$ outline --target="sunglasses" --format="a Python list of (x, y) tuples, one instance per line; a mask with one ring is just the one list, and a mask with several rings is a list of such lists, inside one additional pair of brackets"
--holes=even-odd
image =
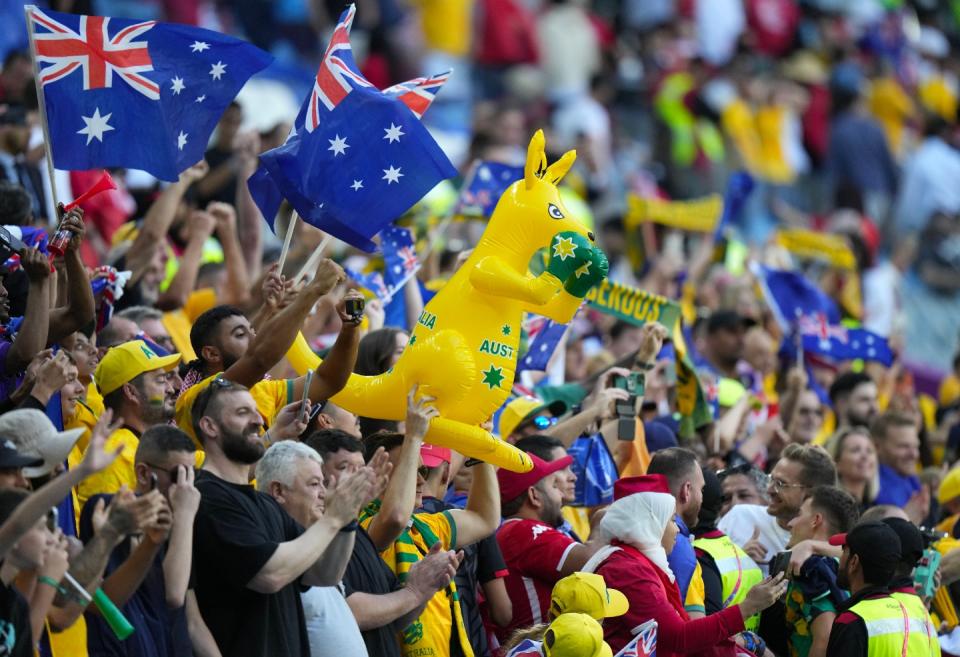
[(558, 422), (558, 418), (551, 416), (538, 416), (532, 419), (531, 423), (539, 429), (545, 429), (556, 424)]
[(218, 377), (212, 381), (198, 396), (193, 405), (192, 412), (193, 417), (196, 421), (203, 416), (213, 397), (220, 392), (229, 390), (238, 386), (231, 381)]
[(744, 475), (750, 473), (754, 466), (748, 462), (743, 462), (733, 466), (725, 468), (717, 472), (718, 479), (722, 480), (728, 476), (737, 475)]

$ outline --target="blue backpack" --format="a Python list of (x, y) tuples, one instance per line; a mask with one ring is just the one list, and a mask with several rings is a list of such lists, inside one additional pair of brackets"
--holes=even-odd
[(610, 504), (613, 500), (613, 486), (619, 475), (615, 462), (601, 434), (597, 433), (578, 437), (567, 451), (573, 458), (572, 469), (577, 476), (574, 506), (585, 506), (589, 507)]

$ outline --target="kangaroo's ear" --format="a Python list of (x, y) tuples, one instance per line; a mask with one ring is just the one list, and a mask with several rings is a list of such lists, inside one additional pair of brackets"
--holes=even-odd
[(572, 166), (576, 158), (576, 150), (569, 150), (562, 157), (548, 167), (543, 178), (555, 186), (557, 186)]
[(536, 178), (541, 178), (544, 174), (547, 168), (545, 153), (545, 138), (542, 130), (537, 130), (529, 143), (527, 157), (524, 170), (524, 177), (526, 189), (528, 190), (532, 189)]

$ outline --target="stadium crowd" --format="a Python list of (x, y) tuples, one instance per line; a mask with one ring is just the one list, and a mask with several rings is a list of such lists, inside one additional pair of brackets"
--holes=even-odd
[[(419, 250), (419, 270), (386, 300), (352, 274), (383, 269), (382, 260), (335, 240), (311, 263), (323, 234), (297, 223), (285, 265), (278, 263), (285, 226), (271, 233), (245, 186), (262, 153), (283, 143), (293, 117), (264, 119), (284, 92), (255, 84), (224, 112), (203, 159), (167, 185), (139, 171), (110, 170), (118, 186), (68, 211), (54, 206), (51, 182), (72, 199), (91, 187), (103, 171), (48, 172), (30, 50), (9, 49), (0, 75), (0, 326), (0, 656), (609, 657), (632, 644), (635, 654), (770, 657), (960, 656), (960, 354), (960, 134), (958, 127), (960, 12), (956, 4), (921, 0), (359, 0), (353, 40), (363, 74), (378, 87), (453, 66), (455, 72), (423, 120), (461, 171), (400, 218)], [(359, 416), (331, 401), (354, 373), (372, 376), (390, 371), (401, 357), (428, 298), (461, 266), (484, 228), (484, 218), (460, 211), (475, 160), (522, 166), (531, 133), (543, 127), (552, 155), (576, 147), (579, 157), (561, 192), (567, 208), (591, 230), (610, 261), (610, 280), (675, 302), (683, 324), (631, 321), (591, 303), (567, 327), (545, 367), (518, 375), (511, 397), (486, 426), (531, 457), (533, 469), (514, 473), (425, 442), (437, 400), (410, 389), (402, 422)], [(276, 54), (298, 94), (302, 67), (310, 78), (344, 2), (58, 0), (50, 9), (200, 24), (236, 34)], [(890, 346), (890, 360), (805, 351), (767, 291), (762, 266), (799, 273), (839, 309), (845, 330), (867, 329)], [(697, 227), (703, 202), (743, 171), (754, 187), (725, 231)], [(300, 333), (323, 360), (314, 371), (299, 375), (286, 356)], [(636, 210), (652, 199), (671, 210), (655, 220)], [(532, 317), (524, 326), (524, 346), (548, 330)], [(62, 254), (51, 249), (56, 233), (66, 237)]]

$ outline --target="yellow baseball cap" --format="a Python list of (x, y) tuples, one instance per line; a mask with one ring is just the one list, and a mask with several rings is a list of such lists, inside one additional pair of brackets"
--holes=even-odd
[(941, 505), (946, 503), (960, 495), (960, 467), (955, 467), (949, 471), (942, 481), (938, 491), (938, 500)]
[(603, 629), (597, 620), (585, 614), (577, 613), (564, 613), (551, 623), (544, 635), (543, 650), (546, 657), (612, 657), (612, 650), (603, 638)]
[(500, 416), (499, 423), (499, 435), (504, 439), (514, 432), (519, 425), (529, 418), (544, 410), (549, 410), (554, 417), (558, 417), (567, 411), (566, 403), (561, 400), (556, 400), (550, 403), (546, 403), (540, 399), (525, 396), (514, 399), (505, 406)]
[(106, 396), (143, 373), (160, 369), (171, 371), (182, 358), (179, 353), (159, 357), (143, 340), (134, 340), (111, 347), (100, 361), (94, 373), (94, 380), (101, 394)]
[(576, 572), (556, 582), (551, 597), (551, 613), (555, 616), (570, 613), (581, 613), (586, 614), (597, 620), (624, 615), (629, 609), (628, 600), (622, 592), (607, 587), (603, 577), (594, 573)]

